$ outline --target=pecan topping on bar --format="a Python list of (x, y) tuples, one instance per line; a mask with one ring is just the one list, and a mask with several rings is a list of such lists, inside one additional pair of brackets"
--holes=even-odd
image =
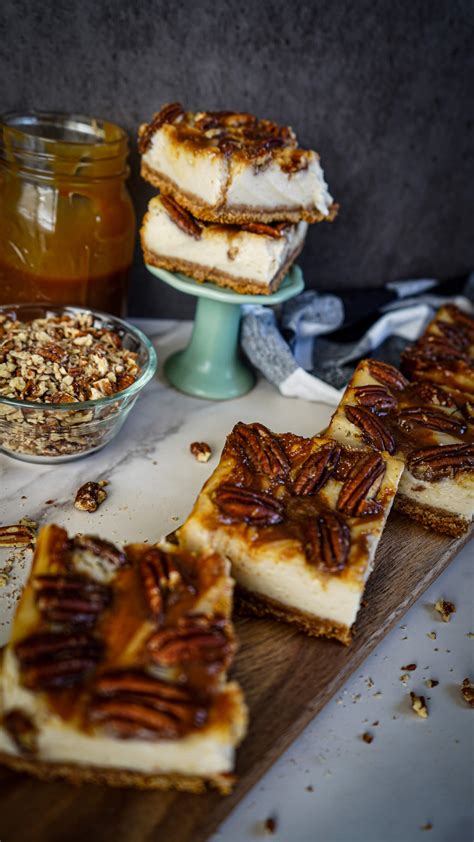
[(202, 727), (207, 719), (207, 709), (204, 703), (196, 701), (188, 690), (171, 685), (148, 675), (144, 672), (133, 670), (125, 670), (106, 673), (97, 679), (89, 708), (89, 720), (93, 723), (100, 725), (120, 738), (131, 738), (170, 739), (182, 736), (194, 728)]
[(61, 689), (81, 683), (95, 668), (102, 656), (103, 647), (100, 641), (86, 633), (45, 632), (31, 635), (18, 643), (15, 647), (15, 652), (20, 663), (22, 683), (31, 690), (48, 690)]
[(281, 503), (270, 495), (264, 492), (259, 492), (229, 484), (223, 484), (215, 491), (215, 502), (225, 517), (233, 521), (242, 521), (260, 526), (277, 524), (283, 520), (283, 507)]
[(453, 478), (460, 472), (472, 472), (474, 468), (474, 446), (470, 444), (450, 444), (419, 449), (411, 453), (407, 461), (407, 467), (415, 477), (429, 482), (439, 480), (446, 477)]
[(33, 755), (37, 753), (37, 742), (38, 730), (32, 720), (25, 712), (18, 708), (15, 708), (8, 711), (3, 717), (2, 724), (14, 741), (19, 750), (26, 755)]
[(210, 672), (220, 672), (228, 665), (235, 651), (235, 645), (228, 633), (223, 622), (216, 620), (212, 621), (204, 616), (192, 616), (182, 618), (175, 627), (166, 627), (156, 632), (149, 638), (147, 646), (150, 657), (153, 663), (161, 667), (170, 667), (197, 662), (207, 665)]
[(346, 480), (349, 474), (360, 459), (360, 451), (357, 449), (349, 449), (341, 446), (340, 456), (333, 475), (334, 479), (341, 481)]
[(321, 512), (317, 515), (316, 520), (308, 525), (305, 548), (305, 554), (309, 563), (316, 564), (330, 573), (336, 573), (344, 569), (350, 547), (350, 530), (341, 516), (328, 510)]
[(95, 624), (99, 616), (109, 603), (111, 598), (111, 593), (109, 588), (85, 577), (69, 575), (65, 576), (48, 574), (36, 576), (33, 581), (33, 587), (35, 591), (35, 599), (38, 609), (48, 621), (69, 626), (90, 626)]
[(272, 477), (278, 478), (285, 476), (290, 467), (288, 459), (278, 440), (267, 427), (257, 422), (249, 425), (239, 422), (234, 428), (228, 440), (232, 444), (238, 446), (245, 456), (254, 470), (259, 471)]
[(385, 415), (397, 408), (397, 401), (384, 386), (370, 385), (365, 385), (354, 388), (354, 393), (357, 405), (364, 407), (378, 415)]
[(92, 556), (95, 565), (101, 562), (109, 567), (113, 570), (117, 570), (129, 563), (126, 554), (111, 542), (92, 535), (76, 535), (72, 541), (73, 557), (76, 564), (87, 555)]
[(466, 333), (469, 338), (474, 342), (474, 318), (457, 307), (451, 304), (446, 304), (444, 309), (451, 317), (457, 326), (461, 327)]
[(157, 547), (152, 547), (142, 558), (140, 562), (140, 571), (149, 611), (155, 619), (160, 619), (164, 611), (167, 595), (181, 583), (182, 577), (173, 555), (165, 553)]
[(162, 204), (171, 220), (182, 230), (187, 234), (197, 240), (201, 239), (202, 233), (202, 227), (192, 215), (169, 196), (161, 195), (160, 199)]
[(426, 363), (449, 363), (459, 361), (470, 363), (469, 357), (466, 352), (458, 347), (452, 345), (442, 338), (431, 335), (428, 335), (423, 337), (413, 346), (405, 351), (402, 356), (404, 360), (412, 361), (416, 364), (417, 362)]
[(179, 102), (164, 105), (159, 112), (155, 113), (150, 124), (145, 124), (141, 126), (139, 130), (138, 149), (140, 154), (144, 154), (150, 146), (151, 140), (153, 135), (160, 127), (166, 123), (173, 123), (184, 114), (184, 110)]
[(293, 490), (297, 495), (306, 496), (313, 494), (320, 490), (325, 484), (334, 472), (337, 466), (340, 457), (341, 449), (337, 444), (324, 446), (310, 454), (297, 471), (293, 479)]
[(463, 422), (447, 413), (430, 409), (413, 407), (405, 409), (399, 412), (396, 418), (397, 424), (404, 430), (408, 432), (419, 426), (440, 432), (444, 432), (456, 436), (461, 436), (467, 431), (467, 425)]
[(442, 387), (428, 381), (420, 381), (409, 385), (406, 390), (406, 394), (408, 398), (416, 401), (420, 404), (428, 404), (452, 408), (456, 408), (456, 402), (450, 393)]
[(381, 504), (369, 496), (380, 485), (386, 469), (385, 462), (379, 454), (367, 454), (358, 461), (349, 474), (340, 491), (337, 504), (339, 510), (352, 517), (360, 517), (379, 514), (382, 510)]
[(466, 401), (462, 407), (461, 411), (466, 420), (471, 423), (474, 423), (474, 402)]
[(279, 226), (273, 226), (266, 224), (253, 222), (255, 223), (248, 223), (240, 226), (242, 229), (251, 233), (257, 234), (270, 237), (270, 238), (279, 239), (284, 235), (284, 229)]
[(346, 418), (361, 430), (362, 437), (367, 444), (377, 450), (384, 450), (393, 455), (396, 446), (395, 441), (391, 433), (379, 419), (371, 412), (361, 407), (349, 406), (344, 407)]
[(390, 389), (397, 390), (403, 390), (408, 384), (408, 382), (398, 369), (391, 365), (375, 360), (369, 359), (368, 364), (369, 372), (373, 378)]
[(468, 349), (470, 344), (469, 339), (460, 324), (452, 324), (438, 319), (436, 326), (439, 331), (446, 339), (451, 346), (455, 347), (464, 352)]

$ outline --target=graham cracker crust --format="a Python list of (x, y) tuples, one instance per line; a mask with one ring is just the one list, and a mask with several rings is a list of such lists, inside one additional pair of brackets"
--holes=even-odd
[(168, 790), (173, 789), (198, 794), (206, 792), (209, 788), (216, 789), (222, 795), (228, 795), (232, 790), (235, 780), (234, 776), (225, 774), (206, 779), (195, 776), (188, 776), (177, 774), (146, 774), (129, 770), (114, 769), (103, 767), (81, 767), (75, 764), (38, 761), (0, 751), (0, 764), (16, 772), (29, 774), (43, 781), (50, 781), (60, 779), (75, 785), (87, 784), (102, 785), (121, 788), (132, 788), (142, 790)]
[(304, 241), (291, 253), (286, 261), (267, 287), (263, 287), (255, 283), (250, 279), (234, 277), (224, 272), (220, 272), (210, 267), (206, 267), (191, 261), (175, 259), (158, 255), (146, 248), (143, 244), (143, 226), (141, 231), (143, 256), (147, 264), (175, 272), (181, 272), (190, 276), (195, 280), (201, 283), (211, 281), (221, 287), (230, 288), (241, 294), (250, 294), (269, 295), (278, 289), (288, 270), (299, 255), (303, 247)]
[(344, 625), (318, 617), (285, 605), (276, 600), (263, 595), (251, 592), (237, 584), (235, 595), (235, 604), (238, 611), (245, 614), (251, 614), (258, 617), (269, 617), (295, 625), (309, 636), (333, 638), (346, 645), (350, 644), (352, 639), (351, 629)]
[(470, 526), (470, 522), (461, 516), (433, 507), (423, 506), (414, 502), (402, 494), (397, 494), (394, 503), (394, 509), (401, 512), (424, 526), (437, 532), (445, 534), (456, 538), (460, 537), (468, 531)]
[(275, 221), (286, 221), (296, 223), (302, 220), (312, 223), (326, 221), (331, 222), (336, 218), (339, 208), (339, 204), (333, 203), (326, 217), (318, 209), (310, 210), (303, 208), (295, 209), (280, 207), (271, 209), (243, 206), (235, 206), (231, 209), (224, 204), (213, 206), (204, 203), (197, 197), (187, 191), (182, 191), (173, 180), (152, 168), (142, 160), (141, 165), (141, 176), (166, 195), (171, 195), (180, 204), (198, 218), (207, 221), (238, 225), (254, 222), (269, 223)]

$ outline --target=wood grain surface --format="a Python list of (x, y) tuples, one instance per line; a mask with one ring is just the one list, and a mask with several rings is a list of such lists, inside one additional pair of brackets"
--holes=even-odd
[(359, 616), (352, 645), (347, 648), (336, 642), (308, 638), (285, 624), (250, 618), (237, 618), (236, 625), (241, 644), (233, 673), (243, 686), (250, 709), (250, 726), (247, 738), (239, 751), (237, 769), (239, 781), (232, 795), (225, 798), (213, 793), (202, 795), (116, 790), (88, 785), (77, 788), (61, 783), (42, 783), (0, 768), (0, 839), (5, 842), (85, 842), (89, 839), (100, 842), (203, 842), (324, 705), (337, 691), (386, 634), (450, 562), (469, 538), (453, 539), (430, 533), (401, 515), (392, 513), (376, 557), (376, 566), (368, 584), (364, 605)]

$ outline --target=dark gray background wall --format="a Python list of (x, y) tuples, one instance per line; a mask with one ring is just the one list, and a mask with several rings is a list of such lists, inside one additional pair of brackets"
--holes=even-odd
[[(166, 101), (181, 100), (188, 108), (246, 110), (293, 125), (301, 141), (319, 150), (332, 193), (342, 206), (337, 222), (312, 226), (302, 261), (308, 285), (318, 287), (377, 286), (390, 279), (423, 275), (444, 278), (464, 273), (474, 265), (472, 120), (474, 5), (470, 0), (253, 0), (80, 0), (2, 0), (0, 12), (0, 108), (64, 109), (92, 113), (118, 122), (130, 132), (132, 148), (131, 188), (139, 219), (152, 192), (139, 178), (135, 139), (137, 127)], [(130, 300), (132, 314), (189, 315), (192, 304), (181, 295), (148, 278), (137, 250)]]

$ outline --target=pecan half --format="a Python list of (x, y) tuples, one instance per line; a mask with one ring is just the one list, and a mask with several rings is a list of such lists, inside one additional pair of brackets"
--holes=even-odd
[(365, 385), (354, 388), (354, 394), (357, 405), (368, 409), (378, 415), (384, 415), (397, 408), (397, 401), (384, 386), (370, 385)]
[(109, 603), (111, 598), (111, 592), (108, 587), (85, 577), (69, 575), (52, 575), (48, 574), (37, 576), (33, 579), (33, 586), (35, 593), (35, 599), (38, 609), (49, 622), (74, 626), (84, 625), (89, 626), (94, 625), (101, 613)]
[(378, 514), (382, 509), (381, 504), (369, 496), (381, 481), (385, 473), (386, 467), (385, 462), (379, 454), (367, 454), (358, 461), (349, 474), (340, 491), (337, 503), (337, 508), (349, 516), (360, 517)]
[(283, 521), (283, 507), (280, 502), (267, 493), (259, 492), (229, 484), (224, 484), (217, 489), (214, 496), (215, 502), (223, 514), (232, 521), (242, 521), (259, 525), (272, 525)]
[(445, 337), (449, 344), (465, 352), (469, 348), (470, 342), (468, 337), (460, 324), (452, 324), (438, 319), (436, 326), (440, 333)]
[(161, 617), (164, 610), (167, 595), (181, 583), (182, 579), (180, 571), (172, 554), (165, 553), (156, 547), (151, 547), (140, 560), (140, 571), (149, 611), (156, 620)]
[(204, 616), (189, 616), (181, 619), (176, 626), (160, 629), (148, 639), (147, 648), (151, 659), (154, 664), (161, 667), (172, 667), (186, 664), (190, 662), (194, 665), (198, 663), (205, 664), (210, 672), (220, 672), (230, 662), (235, 650), (235, 645), (229, 635), (223, 622), (213, 621)]
[(415, 477), (429, 482), (438, 480), (446, 477), (453, 478), (460, 472), (472, 472), (474, 468), (474, 444), (450, 444), (419, 449), (412, 452), (407, 461), (407, 467)]
[(377, 360), (371, 359), (367, 361), (369, 372), (373, 378), (390, 389), (398, 390), (402, 390), (408, 385), (408, 381), (406, 379), (398, 369), (391, 365)]
[(468, 354), (463, 350), (451, 344), (443, 338), (431, 335), (427, 335), (419, 340), (407, 353), (403, 355), (403, 360), (407, 357), (415, 362), (428, 363), (449, 363), (459, 361), (470, 363)]
[(305, 554), (309, 563), (316, 564), (331, 573), (336, 573), (344, 569), (350, 548), (350, 530), (341, 516), (328, 510), (318, 514), (315, 521), (309, 523), (306, 534)]
[(442, 387), (428, 381), (421, 381), (411, 384), (406, 390), (406, 396), (410, 399), (415, 401), (420, 404), (426, 404), (446, 407), (451, 408), (456, 408), (456, 402), (450, 393)]
[(73, 567), (78, 571), (90, 575), (95, 579), (110, 581), (119, 569), (129, 564), (126, 554), (112, 543), (93, 535), (77, 535), (71, 541)]
[(246, 424), (239, 422), (234, 428), (229, 437), (230, 443), (236, 445), (246, 457), (253, 469), (276, 478), (285, 476), (290, 466), (288, 459), (276, 436), (266, 427), (261, 423)]
[(256, 234), (276, 239), (280, 239), (284, 234), (282, 228), (274, 227), (270, 225), (261, 223), (255, 223), (248, 223), (239, 227), (244, 230)]
[(166, 123), (173, 123), (184, 114), (184, 110), (181, 104), (178, 102), (164, 105), (153, 117), (152, 121), (148, 124), (141, 126), (139, 131), (138, 148), (140, 154), (144, 154), (150, 146), (153, 135), (160, 127)]
[(337, 444), (324, 446), (310, 454), (297, 471), (293, 479), (293, 490), (295, 494), (302, 496), (307, 496), (315, 493), (322, 488), (334, 472), (337, 466), (340, 457), (341, 449)]
[(376, 450), (383, 450), (393, 454), (396, 448), (395, 441), (391, 433), (381, 421), (371, 412), (361, 407), (349, 406), (344, 407), (347, 419), (361, 430), (363, 440)]
[(192, 729), (201, 727), (207, 720), (207, 706), (202, 702), (197, 702), (188, 690), (167, 684), (142, 672), (133, 670), (106, 672), (96, 681), (88, 712), (88, 720), (111, 731), (116, 736), (123, 738), (173, 738), (181, 736)]
[(15, 708), (8, 711), (3, 717), (2, 724), (14, 741), (16, 745), (23, 754), (29, 755), (33, 755), (37, 753), (37, 745), (38, 729), (32, 720), (25, 712), (18, 708)]
[(60, 689), (81, 683), (95, 668), (102, 656), (103, 647), (100, 641), (88, 634), (82, 632), (69, 634), (60, 632), (46, 632), (29, 636), (15, 645), (15, 653), (20, 663), (22, 683), (28, 688), (38, 690), (47, 690)]
[(21, 524), (16, 524), (14, 525), (0, 526), (0, 547), (4, 547), (6, 548), (24, 546), (34, 543), (35, 539), (35, 528)]
[(187, 234), (197, 240), (201, 239), (202, 233), (202, 227), (192, 215), (169, 196), (161, 195), (160, 200), (168, 215), (173, 222), (182, 230)]
[(474, 341), (474, 318), (454, 305), (448, 304), (444, 308), (449, 314), (455, 323), (457, 325), (461, 326), (471, 340)]
[(443, 432), (457, 436), (463, 435), (467, 429), (466, 423), (444, 412), (422, 408), (408, 408), (399, 412), (396, 418), (397, 424), (404, 430), (408, 432), (419, 426), (439, 432)]

